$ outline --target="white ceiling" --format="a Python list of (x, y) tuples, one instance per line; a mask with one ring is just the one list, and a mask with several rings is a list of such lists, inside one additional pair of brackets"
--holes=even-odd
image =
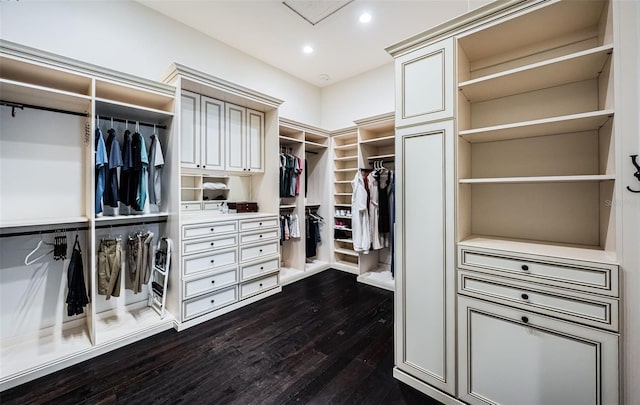
[[(383, 50), (388, 46), (463, 13), (468, 9), (469, 0), (353, 0), (313, 26), (280, 0), (138, 0), (144, 5), (166, 15), (233, 47), (318, 87), (330, 85), (391, 62), (392, 58)], [(338, 3), (330, 0), (310, 2), (299, 0), (288, 0), (288, 4), (303, 3), (317, 3), (313, 4), (297, 4), (301, 7), (317, 12), (319, 7), (329, 7), (325, 3)], [(372, 15), (372, 21), (367, 24), (360, 23), (357, 18), (365, 11)], [(308, 44), (315, 48), (311, 55), (302, 53), (303, 46)], [(320, 75), (328, 75), (330, 80), (322, 80)]]

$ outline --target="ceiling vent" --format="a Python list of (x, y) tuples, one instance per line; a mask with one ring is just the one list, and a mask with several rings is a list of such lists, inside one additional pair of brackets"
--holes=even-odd
[(286, 0), (282, 3), (312, 25), (315, 25), (332, 15), (350, 3), (355, 0), (343, 0), (339, 1), (333, 0), (317, 0), (313, 1), (309, 0)]

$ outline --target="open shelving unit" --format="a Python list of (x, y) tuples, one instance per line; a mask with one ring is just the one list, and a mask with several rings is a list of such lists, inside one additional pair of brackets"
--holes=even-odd
[[(615, 187), (613, 77), (612, 60), (613, 46), (605, 1), (584, 2), (557, 2), (529, 14), (492, 26), (475, 29), (460, 35), (457, 42), (458, 50), (458, 232), (459, 244), (491, 248), (498, 246), (525, 253), (548, 254), (557, 257), (589, 258), (607, 262), (615, 260)], [(540, 30), (539, 21), (545, 21), (545, 29)]]

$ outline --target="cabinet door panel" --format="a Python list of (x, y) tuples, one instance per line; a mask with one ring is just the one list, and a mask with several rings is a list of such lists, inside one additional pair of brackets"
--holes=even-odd
[(200, 96), (186, 91), (182, 91), (181, 100), (181, 113), (180, 118), (181, 126), (180, 130), (181, 156), (181, 163), (182, 167), (195, 168), (200, 166), (200, 138), (199, 134), (200, 120), (199, 112)]
[(460, 399), (473, 404), (561, 404), (565, 405), (608, 404), (618, 403), (617, 371), (618, 367), (617, 349), (618, 343), (617, 335), (487, 302), (461, 297), (459, 301), (459, 375)]
[(396, 283), (399, 287), (399, 292), (396, 296), (396, 317), (397, 338), (396, 367), (448, 393), (455, 394), (454, 301), (455, 289), (453, 223), (453, 122), (448, 122), (414, 128), (409, 131), (400, 131), (400, 143), (395, 149), (401, 163), (398, 173), (397, 187), (399, 191), (397, 228), (399, 257)]
[(264, 172), (263, 164), (264, 144), (264, 114), (261, 112), (251, 110), (247, 110), (247, 161), (247, 168), (252, 172)]
[(224, 128), (224, 103), (220, 101), (207, 97), (202, 96), (201, 109), (202, 113), (201, 117), (201, 142), (203, 154), (202, 159), (202, 168), (210, 170), (224, 170), (224, 141), (225, 137)]
[(245, 128), (245, 121), (246, 109), (241, 107), (230, 104), (226, 104), (226, 146), (226, 170), (231, 171), (246, 171), (245, 163), (246, 159)]
[(396, 114), (396, 127), (412, 125), (440, 119), (453, 117), (453, 98), (454, 94), (453, 69), (453, 39), (450, 38), (422, 48), (396, 59), (396, 103), (397, 107)]

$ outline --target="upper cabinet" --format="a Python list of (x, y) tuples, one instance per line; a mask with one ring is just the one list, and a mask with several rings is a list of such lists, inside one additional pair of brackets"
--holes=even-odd
[(225, 114), (227, 126), (226, 127), (226, 140), (228, 146), (226, 150), (227, 161), (226, 170), (230, 171), (247, 172), (263, 172), (264, 138), (264, 113), (231, 104), (226, 104)]
[(396, 87), (396, 126), (401, 127), (414, 125), (431, 121), (449, 118), (453, 117), (453, 91), (454, 87), (453, 76), (453, 39), (449, 38), (418, 49), (398, 57), (395, 61)]
[(200, 168), (208, 170), (224, 170), (224, 147), (225, 141), (224, 130), (225, 126), (224, 113), (225, 108), (223, 102), (188, 91), (182, 91), (181, 100), (181, 165), (186, 168)]

